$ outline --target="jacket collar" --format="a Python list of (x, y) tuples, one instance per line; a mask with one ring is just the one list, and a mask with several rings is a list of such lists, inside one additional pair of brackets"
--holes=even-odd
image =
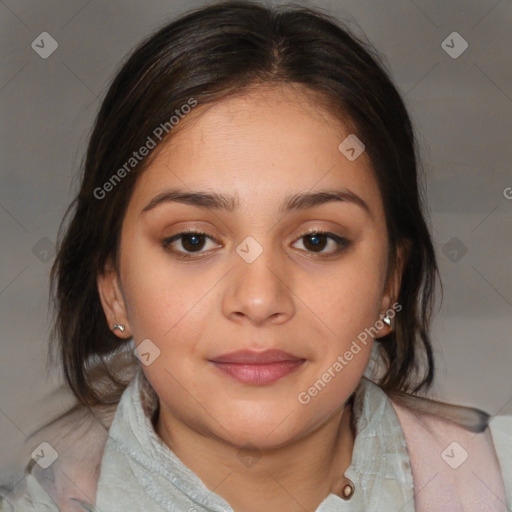
[[(119, 510), (120, 498), (127, 504), (139, 503), (151, 510), (175, 510), (172, 504), (180, 503), (192, 510), (218, 512), (232, 512), (232, 508), (223, 498), (208, 489), (195, 473), (186, 466), (159, 437), (153, 428), (152, 419), (158, 405), (158, 397), (140, 369), (123, 394), (112, 423), (102, 462), (100, 477), (98, 482), (97, 505), (100, 510)], [(356, 435), (351, 463), (345, 474), (355, 485), (355, 493), (348, 502), (331, 493), (317, 508), (317, 512), (352, 510), (379, 510), (379, 512), (414, 512), (414, 492), (411, 468), (404, 435), (389, 398), (381, 388), (364, 376), (354, 392), (353, 413)]]

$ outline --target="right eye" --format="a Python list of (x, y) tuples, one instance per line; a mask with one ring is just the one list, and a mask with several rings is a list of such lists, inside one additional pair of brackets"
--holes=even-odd
[[(204, 232), (196, 230), (192, 230), (188, 231), (184, 231), (167, 238), (162, 241), (162, 247), (167, 251), (171, 252), (179, 258), (187, 259), (194, 258), (193, 254), (202, 254), (208, 251), (202, 251), (207, 240), (210, 240), (217, 243), (216, 239)], [(181, 246), (184, 250), (171, 247), (178, 242), (180, 242)]]

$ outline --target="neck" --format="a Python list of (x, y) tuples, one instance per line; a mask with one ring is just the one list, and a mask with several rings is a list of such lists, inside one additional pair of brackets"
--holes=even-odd
[(227, 501), (235, 511), (258, 512), (262, 510), (278, 510), (282, 512), (314, 511), (330, 493), (341, 495), (345, 482), (344, 473), (350, 464), (355, 436), (351, 426), (352, 406), (348, 403), (333, 414), (327, 421), (304, 437), (282, 447), (264, 450), (245, 450), (190, 429), (175, 419), (168, 419), (164, 422), (160, 413), (157, 424), (157, 433), (187, 467), (194, 471), (206, 486)]

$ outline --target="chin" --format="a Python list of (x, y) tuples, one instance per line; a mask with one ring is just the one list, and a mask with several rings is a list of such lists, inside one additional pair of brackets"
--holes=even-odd
[(250, 431), (244, 429), (233, 433), (227, 440), (231, 445), (237, 448), (241, 451), (250, 450), (268, 450), (279, 449), (292, 443), (301, 436), (292, 436), (289, 432), (276, 434), (272, 433), (269, 436), (269, 430), (261, 431), (254, 430)]
[(282, 447), (291, 443), (307, 434), (307, 425), (304, 424), (304, 417), (299, 419), (300, 424), (291, 412), (283, 410), (278, 414), (270, 414), (265, 417), (261, 417), (255, 412), (249, 413), (243, 417), (233, 415), (222, 424), (226, 426), (226, 430), (216, 428), (216, 432), (223, 437), (225, 441), (240, 448), (250, 445), (254, 446), (260, 449), (273, 449)]

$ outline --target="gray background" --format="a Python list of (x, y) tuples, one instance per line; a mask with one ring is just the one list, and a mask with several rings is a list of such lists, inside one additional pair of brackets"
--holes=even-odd
[[(363, 33), (377, 46), (405, 99), (415, 123), (428, 176), (426, 183), (433, 235), (444, 285), (444, 303), (436, 318), (433, 331), (438, 370), (433, 395), (445, 400), (480, 407), (491, 414), (512, 412), (512, 345), (510, 341), (512, 302), (511, 242), (512, 238), (512, 202), (504, 193), (512, 184), (512, 58), (512, 0), (327, 0), (297, 3), (320, 7), (348, 21), (356, 33)], [(139, 1), (69, 0), (65, 1), (7, 0), (0, 3), (2, 65), (0, 78), (1, 144), (0, 232), (2, 251), (0, 274), (0, 335), (2, 351), (0, 361), (0, 482), (18, 461), (25, 438), (71, 404), (71, 396), (60, 387), (60, 375), (46, 372), (48, 275), (59, 222), (78, 184), (76, 176), (93, 119), (118, 63), (147, 34), (177, 14), (205, 2), (149, 0)], [(30, 46), (43, 30), (50, 33), (60, 46), (48, 59), (42, 59)], [(470, 44), (467, 50), (455, 60), (440, 45), (455, 30)]]

